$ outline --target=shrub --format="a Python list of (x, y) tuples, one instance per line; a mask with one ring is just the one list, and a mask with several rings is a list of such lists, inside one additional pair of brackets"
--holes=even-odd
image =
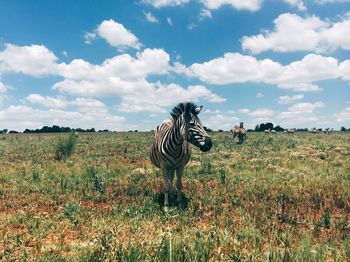
[(58, 160), (63, 160), (67, 159), (71, 156), (73, 152), (77, 141), (78, 135), (74, 134), (76, 133), (72, 133), (68, 136), (63, 137), (59, 137), (57, 144), (55, 146), (55, 159)]

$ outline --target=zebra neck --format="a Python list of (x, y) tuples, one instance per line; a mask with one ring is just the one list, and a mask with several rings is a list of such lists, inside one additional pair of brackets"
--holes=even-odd
[(171, 130), (170, 135), (172, 143), (175, 147), (177, 147), (181, 148), (183, 144), (185, 139), (184, 138), (181, 134), (181, 124), (176, 121), (172, 129)]

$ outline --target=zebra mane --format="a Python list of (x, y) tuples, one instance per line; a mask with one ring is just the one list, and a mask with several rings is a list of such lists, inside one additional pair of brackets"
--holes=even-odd
[(195, 115), (196, 115), (200, 112), (196, 112), (196, 110), (197, 106), (191, 102), (183, 102), (181, 103), (180, 103), (173, 108), (171, 113), (170, 113), (174, 120), (175, 120), (183, 113), (184, 113), (186, 106), (190, 105), (190, 112)]

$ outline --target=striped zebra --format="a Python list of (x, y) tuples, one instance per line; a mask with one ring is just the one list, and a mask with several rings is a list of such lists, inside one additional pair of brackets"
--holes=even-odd
[(164, 211), (167, 212), (169, 207), (169, 195), (173, 197), (173, 184), (174, 174), (176, 170), (177, 181), (176, 185), (177, 189), (177, 200), (179, 205), (182, 204), (182, 176), (184, 169), (190, 158), (190, 150), (189, 143), (190, 143), (198, 147), (201, 151), (205, 152), (210, 150), (212, 146), (212, 142), (207, 133), (204, 129), (198, 116), (203, 106), (197, 106), (192, 103), (188, 102), (186, 103), (181, 103), (174, 107), (171, 113), (172, 118), (165, 121), (154, 130), (154, 139), (150, 151), (150, 157), (153, 164), (161, 169), (164, 181), (163, 185), (164, 199)]

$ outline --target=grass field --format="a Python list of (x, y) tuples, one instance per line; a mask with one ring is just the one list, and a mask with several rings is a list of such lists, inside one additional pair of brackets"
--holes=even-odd
[(169, 214), (164, 214), (157, 202), (162, 179), (159, 171), (150, 163), (148, 153), (152, 137), (150, 133), (112, 133), (79, 134), (73, 155), (58, 161), (55, 151), (62, 135), (0, 135), (0, 260), (9, 261), (245, 261), (350, 261), (350, 133), (312, 134), (307, 133), (267, 135), (260, 133), (248, 133), (248, 139), (242, 146), (232, 142), (232, 133), (211, 133), (214, 145), (209, 153), (201, 153), (194, 147), (191, 161), (186, 167), (183, 182), (188, 205), (185, 209), (171, 208)]

